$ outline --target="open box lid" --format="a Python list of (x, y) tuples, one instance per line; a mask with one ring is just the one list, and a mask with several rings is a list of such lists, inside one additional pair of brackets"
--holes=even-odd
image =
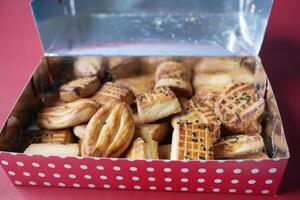
[(187, 56), (200, 55), (204, 56), (215, 55), (257, 55), (260, 50), (267, 24), (273, 1), (269, 0), (165, 0), (83, 0), (59, 0), (53, 1), (33, 0), (32, 7), (36, 22), (46, 55), (59, 55), (63, 56), (70, 55), (179, 55)]

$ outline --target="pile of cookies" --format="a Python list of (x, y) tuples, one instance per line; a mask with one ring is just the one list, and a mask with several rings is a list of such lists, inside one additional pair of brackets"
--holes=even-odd
[(72, 75), (73, 79), (59, 86), (59, 98), (46, 103), (44, 108), (37, 115), (36, 124), (39, 130), (29, 130), (24, 145), (25, 153), (32, 154), (70, 156), (127, 158), (132, 159), (160, 159), (183, 160), (241, 159), (268, 158), (265, 152), (264, 142), (262, 135), (261, 116), (265, 110), (265, 101), (256, 91), (254, 87), (254, 75), (250, 68), (244, 63), (242, 58), (230, 57), (225, 58), (213, 57), (198, 58), (152, 57), (113, 57), (109, 58), (91, 57), (78, 57), (74, 63)]

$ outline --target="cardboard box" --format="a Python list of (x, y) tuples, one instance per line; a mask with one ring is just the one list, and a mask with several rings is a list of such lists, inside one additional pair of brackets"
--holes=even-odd
[[(14, 184), (19, 185), (111, 189), (167, 191), (229, 193), (264, 194), (276, 194), (289, 158), (289, 153), (280, 116), (274, 96), (265, 72), (257, 56), (263, 37), (272, 2), (271, 0), (250, 2), (242, 0), (232, 1), (213, 0), (209, 2), (205, 0), (186, 2), (181, 0), (176, 3), (168, 1), (161, 5), (159, 1), (153, 1), (150, 5), (142, 1), (133, 1), (129, 3), (119, 0), (110, 2), (89, 0), (84, 2), (64, 1), (55, 1), (44, 4), (39, 0), (35, 0), (32, 4), (38, 27), (45, 51), (45, 55), (16, 104), (0, 134), (0, 141), (6, 144), (0, 153), (1, 164)], [(24, 130), (34, 121), (35, 115), (42, 105), (41, 97), (60, 84), (62, 73), (71, 67), (75, 58), (80, 55), (109, 56), (123, 55), (132, 56), (186, 56), (181, 58), (188, 59), (192, 56), (238, 56), (251, 55), (251, 68), (255, 76), (255, 82), (258, 90), (265, 98), (267, 106), (267, 120), (263, 126), (265, 140), (268, 153), (272, 158), (264, 160), (221, 160), (181, 161), (159, 160), (132, 160), (109, 158), (89, 158), (28, 155), (21, 153), (16, 153), (25, 134)]]

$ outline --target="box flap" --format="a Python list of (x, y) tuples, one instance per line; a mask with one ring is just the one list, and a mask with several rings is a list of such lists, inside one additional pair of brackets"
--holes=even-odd
[(122, 0), (59, 0), (53, 1), (33, 0), (32, 7), (43, 46), (47, 55), (180, 55), (206, 55), (257, 55), (260, 50), (273, 1), (269, 0), (178, 0), (130, 0), (126, 1)]

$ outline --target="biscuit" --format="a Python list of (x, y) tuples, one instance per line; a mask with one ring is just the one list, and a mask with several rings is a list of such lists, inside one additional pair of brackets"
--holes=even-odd
[(93, 117), (89, 121), (82, 141), (81, 152), (82, 156), (107, 157), (118, 157), (126, 150), (130, 143), (133, 137), (135, 129), (134, 123), (133, 114), (130, 108), (126, 103), (119, 101), (111, 101), (99, 109)]
[(126, 158), (135, 160), (137, 159), (141, 160), (150, 159), (159, 159), (158, 156), (158, 143), (154, 141), (146, 141), (139, 137), (138, 138), (134, 140), (133, 144), (131, 145), (127, 154), (126, 153)]
[(141, 68), (141, 64), (138, 58), (123, 57), (117, 56), (118, 57), (114, 57), (108, 58), (108, 71), (110, 74), (113, 80), (116, 80), (121, 78), (125, 78), (133, 75), (139, 73), (139, 72)]
[(56, 130), (52, 131), (48, 130), (43, 130), (41, 131), (40, 142), (43, 143), (50, 143), (61, 144), (74, 143), (74, 140), (72, 132), (70, 129), (65, 129), (61, 130)]
[(82, 124), (80, 125), (74, 126), (73, 128), (73, 132), (76, 137), (80, 139), (83, 139), (87, 125), (88, 124)]
[(184, 96), (189, 97), (193, 94), (191, 83), (190, 84), (191, 76), (191, 72), (190, 68), (186, 67), (185, 67), (180, 63), (172, 61), (165, 61), (160, 64), (157, 68), (155, 77), (156, 81), (155, 88), (162, 87), (166, 86), (171, 88), (175, 93), (178, 96)]
[(101, 57), (89, 56), (81, 56), (76, 59), (74, 63), (74, 73), (75, 77), (79, 78), (83, 77), (98, 76), (101, 81), (103, 77), (105, 70), (103, 63), (103, 59)]
[(169, 132), (170, 128), (168, 123), (155, 123), (153, 124), (148, 124), (136, 125), (135, 133), (134, 138), (136, 138), (140, 137), (146, 141), (153, 140), (157, 142), (162, 142), (167, 136)]
[(79, 148), (78, 144), (59, 144), (43, 143), (39, 143), (37, 144), (32, 144), (28, 147), (26, 149), (24, 152), (26, 154), (34, 155), (53, 156), (79, 156)]
[(144, 93), (137, 96), (137, 104), (138, 112), (140, 119), (143, 123), (146, 123), (153, 122), (159, 119), (170, 116), (170, 115), (175, 114), (181, 111), (181, 107), (179, 102), (175, 95), (170, 88), (166, 87), (159, 87), (161, 88), (156, 88), (147, 93)]
[(264, 99), (257, 94), (254, 89), (252, 85), (246, 84), (234, 84), (219, 95), (215, 103), (215, 112), (223, 124), (230, 130), (236, 133), (244, 133), (253, 132), (253, 123), (255, 123), (264, 111), (265, 105)]
[(170, 158), (172, 160), (210, 160), (214, 159), (213, 145), (219, 136), (219, 131), (215, 131), (219, 129), (214, 123), (209, 123), (205, 124), (200, 122), (178, 122), (173, 132), (172, 140), (172, 144)]
[(43, 108), (38, 114), (37, 119), (37, 124), (40, 128), (48, 130), (55, 130), (67, 128), (75, 126), (86, 122), (90, 120), (90, 119), (95, 113), (98, 109), (98, 105), (95, 101), (88, 99), (80, 99), (75, 101), (63, 104), (58, 106), (50, 107)]
[(260, 151), (264, 149), (264, 143), (263, 138), (258, 134), (254, 134), (256, 135), (238, 135), (226, 137), (222, 139), (218, 142), (214, 144), (214, 154), (216, 159), (232, 158), (241, 155), (254, 153), (258, 151)]
[(61, 86), (59, 90), (60, 96), (60, 97), (63, 101), (68, 102), (76, 100), (82, 98), (89, 97), (96, 93), (100, 86), (100, 82), (98, 78), (95, 76), (91, 76), (93, 77), (86, 77), (77, 79), (69, 82)]
[(121, 83), (106, 82), (102, 87), (92, 98), (94, 100), (101, 105), (105, 105), (107, 103), (112, 100), (119, 100), (125, 102), (130, 105), (131, 104), (135, 101), (135, 96), (132, 90), (127, 86)]

